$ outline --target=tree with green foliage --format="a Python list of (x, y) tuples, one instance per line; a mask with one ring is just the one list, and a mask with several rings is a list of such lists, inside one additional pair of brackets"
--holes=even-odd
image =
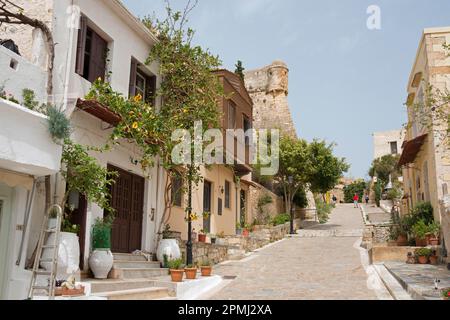
[(308, 176), (308, 180), (310, 189), (313, 193), (320, 194), (324, 197), (327, 192), (331, 190), (339, 183), (339, 179), (342, 178), (344, 172), (347, 172), (350, 166), (346, 163), (345, 159), (336, 157), (333, 153), (334, 144), (328, 144), (324, 141), (314, 140), (308, 147), (308, 155), (311, 169)]
[(389, 178), (391, 175), (392, 181), (397, 180), (401, 175), (401, 170), (398, 166), (399, 158), (400, 160), (400, 155), (392, 155), (390, 154), (374, 160), (371, 167), (369, 171), (369, 175), (373, 178), (373, 177), (377, 177), (383, 184), (383, 189), (385, 185), (386, 186), (389, 181)]
[(344, 194), (345, 202), (348, 203), (353, 203), (353, 198), (355, 194), (357, 194), (361, 200), (362, 199), (367, 188), (367, 183), (363, 180), (358, 180), (344, 187)]
[[(308, 180), (311, 170), (311, 163), (309, 153), (308, 144), (305, 140), (292, 138), (284, 135), (280, 140), (279, 166), (279, 170), (273, 179), (282, 187), (286, 208), (286, 212), (290, 212), (293, 199), (299, 190), (306, 187), (309, 181)], [(292, 177), (292, 181), (290, 181), (290, 177)]]
[(245, 78), (244, 74), (245, 68), (244, 69), (243, 64), (241, 60), (238, 60), (236, 66), (235, 64), (236, 69), (235, 70), (235, 74), (239, 75), (242, 80), (246, 79)]

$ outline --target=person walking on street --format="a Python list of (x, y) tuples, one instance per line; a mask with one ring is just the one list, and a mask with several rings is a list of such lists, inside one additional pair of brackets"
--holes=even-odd
[(366, 194), (365, 199), (367, 206), (369, 203), (369, 195)]
[(358, 208), (359, 198), (358, 194), (355, 194), (353, 198), (354, 203), (354, 207), (357, 208)]

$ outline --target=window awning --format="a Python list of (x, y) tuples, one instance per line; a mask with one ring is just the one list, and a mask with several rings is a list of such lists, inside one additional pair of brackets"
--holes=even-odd
[(417, 138), (407, 141), (404, 142), (403, 147), (403, 151), (400, 159), (398, 165), (400, 167), (413, 162), (420, 151), (428, 135), (429, 134), (426, 134), (422, 135), (417, 137)]
[(86, 112), (111, 125), (116, 126), (121, 121), (121, 117), (117, 114), (109, 109), (109, 108), (94, 100), (87, 100), (77, 99), (77, 107)]

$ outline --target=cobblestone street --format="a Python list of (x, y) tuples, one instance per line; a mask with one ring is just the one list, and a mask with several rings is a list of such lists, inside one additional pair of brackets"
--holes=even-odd
[(328, 223), (305, 230), (301, 230), (299, 235), (274, 244), (254, 253), (244, 260), (226, 263), (219, 266), (215, 269), (215, 273), (224, 276), (237, 276), (230, 284), (214, 294), (211, 299), (237, 300), (254, 299), (268, 299), (272, 300), (289, 299), (335, 299), (339, 300), (354, 299), (358, 300), (377, 299), (375, 291), (368, 288), (368, 276), (363, 265), (358, 247), (362, 226), (362, 219), (360, 211), (351, 205), (340, 205), (334, 210)]

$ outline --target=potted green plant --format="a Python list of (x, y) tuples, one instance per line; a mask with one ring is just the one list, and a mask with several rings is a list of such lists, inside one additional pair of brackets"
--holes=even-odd
[(184, 270), (186, 275), (186, 279), (190, 279), (191, 280), (196, 279), (196, 277), (198, 269), (196, 266), (191, 264), (192, 265), (187, 265)]
[(206, 236), (208, 232), (208, 231), (206, 228), (201, 230), (200, 231), (198, 235), (198, 240), (199, 242), (206, 243)]
[(93, 273), (96, 279), (106, 279), (109, 273), (113, 266), (113, 256), (111, 252), (111, 233), (112, 227), (114, 220), (114, 214), (110, 214), (103, 218), (96, 218), (92, 231), (92, 246), (93, 250), (89, 258), (89, 266)]
[(416, 242), (416, 246), (421, 247), (425, 247), (427, 244), (426, 236), (428, 232), (429, 229), (424, 220), (419, 220), (412, 228), (413, 233), (415, 237)]
[(170, 272), (172, 282), (182, 282), (184, 273), (185, 271), (183, 264), (183, 260), (180, 258), (181, 259), (177, 259), (169, 260), (168, 265)]
[(201, 275), (204, 277), (208, 277), (211, 276), (212, 272), (212, 264), (208, 259), (204, 259), (206, 260), (203, 260), (200, 267), (201, 271)]
[(242, 227), (241, 223), (237, 222), (239, 223), (236, 223), (236, 235), (241, 235), (242, 233)]
[(419, 248), (414, 251), (414, 252), (417, 259), (420, 264), (427, 264), (430, 256), (432, 255), (432, 250), (428, 248)]
[(439, 245), (440, 240), (439, 242), (440, 228), (441, 228), (439, 222), (433, 221), (432, 223), (428, 225), (428, 233), (429, 237), (427, 238), (428, 242), (428, 245), (436, 246)]
[(442, 290), (441, 293), (442, 296), (444, 300), (449, 300), (450, 298), (450, 288), (446, 288)]
[(432, 250), (432, 253), (429, 258), (430, 262), (430, 264), (435, 265), (439, 264), (438, 263), (438, 258), (436, 250)]
[(222, 231), (215, 236), (217, 236), (216, 243), (216, 244), (220, 245), (224, 245), (226, 244), (225, 239), (225, 233)]

